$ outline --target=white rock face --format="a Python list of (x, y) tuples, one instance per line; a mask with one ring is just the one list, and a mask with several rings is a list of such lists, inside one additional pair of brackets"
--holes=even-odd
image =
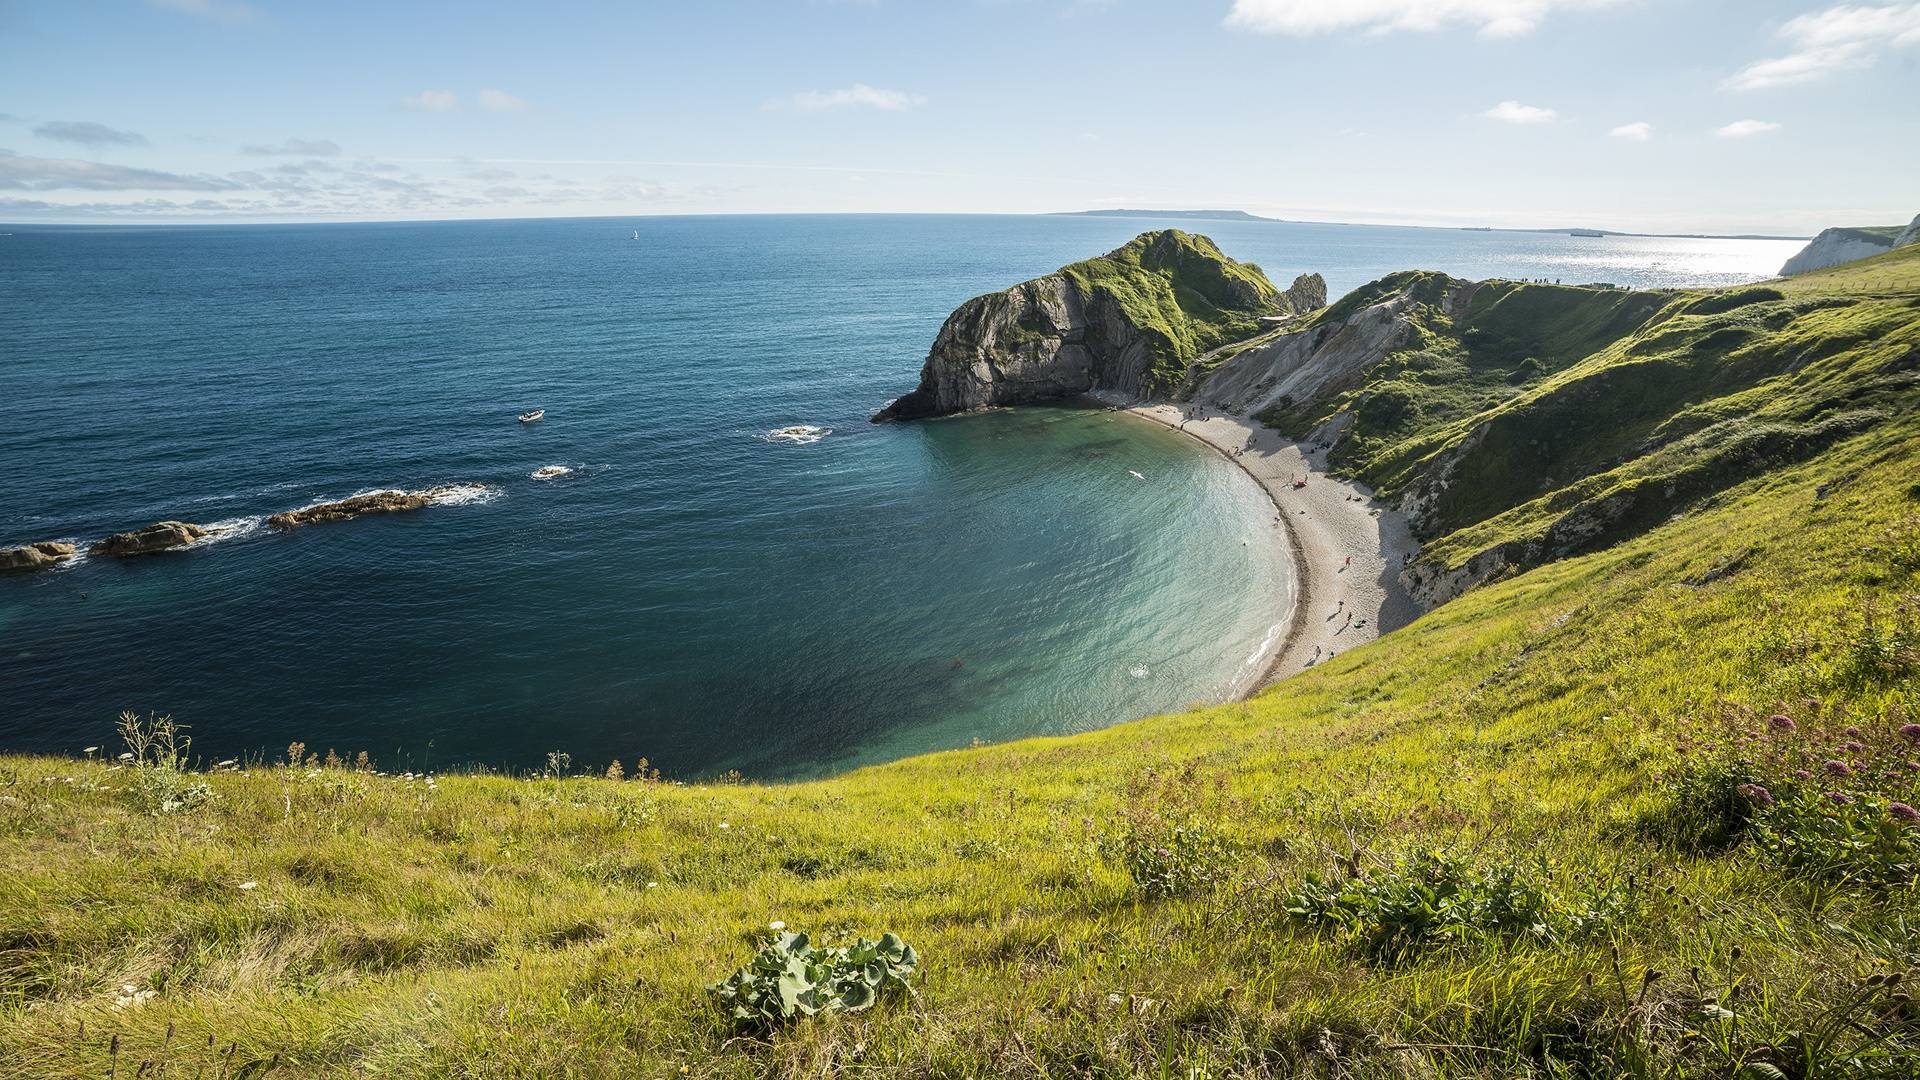
[(1912, 222), (1905, 228), (1895, 241), (1894, 248), (1901, 248), (1920, 242), (1920, 215), (1916, 215)]
[[(1318, 400), (1343, 389), (1384, 356), (1411, 343), (1416, 335), (1408, 315), (1416, 300), (1404, 291), (1392, 294), (1338, 322), (1327, 322), (1280, 336), (1233, 356), (1204, 378), (1190, 395), (1193, 400), (1229, 411), (1258, 414), (1270, 408)], [(1451, 313), (1463, 310), (1478, 283), (1455, 281), (1441, 305)]]
[(1792, 276), (1880, 254), (1890, 250), (1893, 245), (1886, 240), (1848, 228), (1831, 228), (1820, 233), (1804, 248), (1784, 264), (1780, 272), (1780, 276)]

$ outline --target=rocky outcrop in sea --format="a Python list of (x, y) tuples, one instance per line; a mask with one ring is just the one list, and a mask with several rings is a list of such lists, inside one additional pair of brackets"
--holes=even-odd
[(1146, 233), (1111, 253), (964, 303), (942, 325), (924, 365), (918, 387), (883, 408), (874, 421), (909, 420), (989, 407), (1061, 399), (1097, 390), (1142, 397), (1173, 392), (1185, 381), (1191, 364), (1210, 349), (1259, 333), (1263, 318), (1304, 314), (1325, 305), (1326, 287), (1318, 275), (1304, 275), (1282, 293), (1257, 266), (1229, 259), (1207, 238), (1173, 230)]
[(310, 524), (341, 521), (372, 514), (414, 511), (446, 500), (467, 496), (479, 489), (474, 485), (450, 485), (414, 491), (386, 490), (365, 493), (334, 501), (320, 503), (270, 516), (266, 523), (274, 529), (287, 530)]
[(216, 534), (218, 529), (168, 519), (140, 529), (111, 535), (93, 544), (88, 553), (128, 557), (184, 548)]
[(64, 560), (72, 558), (76, 552), (76, 546), (70, 543), (46, 541), (0, 550), (0, 572), (28, 571), (49, 568)]

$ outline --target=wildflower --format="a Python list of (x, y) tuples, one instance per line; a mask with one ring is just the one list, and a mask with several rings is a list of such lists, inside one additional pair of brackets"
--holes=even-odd
[(1920, 723), (1909, 723), (1901, 726), (1898, 730), (1901, 735), (1916, 743), (1920, 743)]
[(1795, 779), (1804, 780), (1811, 778), (1812, 774), (1809, 770), (1803, 769), (1796, 769), (1792, 774)]
[(1844, 729), (1843, 734), (1852, 737), (1858, 737), (1862, 734), (1861, 729), (1856, 726), (1849, 726)]
[(769, 928), (774, 931), (783, 931), (786, 927), (785, 921), (780, 920), (774, 920), (769, 923)]
[(1888, 814), (1897, 819), (1911, 823), (1920, 822), (1920, 811), (1907, 803), (1895, 801), (1889, 804), (1887, 808)]
[(1771, 806), (1775, 804), (1775, 799), (1767, 788), (1759, 784), (1747, 783), (1738, 786), (1737, 791), (1743, 796), (1762, 806)]
[(90, 746), (83, 749), (83, 752), (89, 756), (99, 751), (99, 746)]
[(649, 890), (655, 889), (659, 887), (659, 883), (656, 881), (650, 881), (645, 884), (645, 888)]
[(238, 888), (243, 891), (250, 891), (255, 889), (259, 886), (257, 881), (249, 880), (239, 884)]
[(1797, 725), (1791, 718), (1783, 714), (1774, 714), (1768, 722), (1777, 730), (1790, 732), (1796, 730)]
[(1867, 749), (1864, 743), (1850, 740), (1842, 744), (1841, 750), (1851, 753), (1858, 753)]
[(1828, 774), (1841, 777), (1851, 776), (1854, 770), (1847, 763), (1836, 760), (1829, 760), (1824, 763), (1823, 768)]
[(720, 830), (730, 830), (730, 823), (722, 821), (717, 825)]
[(1840, 791), (1831, 791), (1826, 793), (1826, 797), (1831, 801), (1839, 805), (1850, 805), (1855, 801), (1852, 796)]
[(133, 759), (133, 754), (130, 752), (124, 752), (118, 755), (118, 759), (122, 761), (129, 761)]

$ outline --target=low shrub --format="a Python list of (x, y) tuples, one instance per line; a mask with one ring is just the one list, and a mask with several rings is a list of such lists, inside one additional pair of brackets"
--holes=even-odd
[(1129, 783), (1126, 799), (1119, 816), (1119, 828), (1101, 837), (1100, 852), (1123, 868), (1146, 899), (1156, 901), (1202, 893), (1232, 876), (1241, 848), (1219, 824), (1221, 785), (1209, 783), (1192, 767), (1168, 771), (1145, 769)]
[(1569, 898), (1555, 890), (1546, 864), (1530, 868), (1506, 861), (1478, 867), (1444, 853), (1424, 852), (1384, 868), (1362, 868), (1349, 859), (1330, 875), (1309, 874), (1282, 905), (1289, 917), (1307, 926), (1345, 934), (1356, 949), (1375, 958), (1398, 960), (1416, 951), (1485, 939), (1520, 939), (1549, 944), (1579, 939), (1604, 931), (1624, 910), (1627, 894), (1616, 886)]
[(191, 740), (171, 717), (149, 714), (145, 719), (132, 711), (120, 713), (116, 727), (126, 749), (120, 759), (133, 771), (129, 791), (135, 804), (144, 812), (157, 815), (184, 812), (209, 802), (214, 797), (210, 785), (187, 769)]
[(1795, 875), (1837, 885), (1896, 886), (1920, 880), (1920, 730), (1903, 706), (1894, 703), (1873, 720), (1854, 724), (1808, 700), (1792, 716), (1784, 708), (1764, 718), (1747, 710), (1731, 710), (1716, 738), (1696, 744), (1682, 743), (1683, 764), (1663, 778), (1666, 799), (1654, 821), (1668, 838), (1695, 850), (1721, 848), (1744, 840), (1774, 867)]
[(851, 945), (836, 948), (814, 947), (805, 933), (780, 932), (766, 941), (751, 962), (723, 980), (709, 985), (706, 991), (734, 1027), (747, 1030), (770, 1030), (807, 1017), (833, 1012), (865, 1010), (884, 998), (912, 996), (910, 981), (920, 963), (914, 949), (890, 931), (876, 941), (860, 937)]

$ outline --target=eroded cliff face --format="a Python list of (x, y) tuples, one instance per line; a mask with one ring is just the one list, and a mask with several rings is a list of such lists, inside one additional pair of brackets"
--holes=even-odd
[(1284, 293), (1273, 286), (1258, 267), (1229, 259), (1208, 238), (1168, 230), (1144, 234), (1115, 252), (962, 304), (944, 323), (924, 364), (919, 385), (875, 416), (875, 421), (907, 420), (1004, 405), (1056, 400), (1098, 389), (1141, 397), (1171, 392), (1185, 379), (1189, 366), (1208, 349), (1262, 332), (1262, 319), (1303, 314), (1325, 305), (1326, 288), (1319, 275), (1303, 275)]
[(1831, 228), (1821, 232), (1804, 248), (1784, 264), (1780, 271), (1780, 276), (1793, 276), (1880, 254), (1892, 249), (1894, 242), (1892, 238), (1851, 228)]

